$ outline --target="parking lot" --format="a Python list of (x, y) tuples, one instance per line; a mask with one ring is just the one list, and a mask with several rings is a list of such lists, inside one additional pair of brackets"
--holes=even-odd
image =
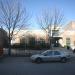
[(0, 61), (0, 75), (75, 75), (75, 57), (74, 57), (69, 61), (67, 63), (55, 62), (45, 62), (44, 64), (44, 62), (40, 64), (33, 63), (31, 62), (29, 57), (3, 57), (5, 58), (1, 58)]

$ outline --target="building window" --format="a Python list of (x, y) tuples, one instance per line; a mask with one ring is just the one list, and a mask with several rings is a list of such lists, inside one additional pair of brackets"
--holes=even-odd
[(66, 45), (69, 46), (70, 46), (71, 41), (70, 38), (66, 38)]

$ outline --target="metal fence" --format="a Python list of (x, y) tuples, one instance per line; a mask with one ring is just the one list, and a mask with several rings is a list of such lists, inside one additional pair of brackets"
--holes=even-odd
[[(11, 49), (11, 56), (31, 56), (31, 55), (40, 53), (46, 50), (27, 50), (15, 49)], [(68, 52), (70, 52), (72, 55), (73, 51), (72, 50), (68, 50), (64, 48), (55, 48), (52, 50), (62, 50)], [(2, 49), (4, 50), (3, 53), (4, 55), (8, 55), (8, 49)]]
[[(23, 50), (15, 49), (11, 49), (11, 56), (31, 56), (31, 55), (43, 52), (45, 50)], [(3, 55), (8, 55), (8, 49), (3, 49)]]

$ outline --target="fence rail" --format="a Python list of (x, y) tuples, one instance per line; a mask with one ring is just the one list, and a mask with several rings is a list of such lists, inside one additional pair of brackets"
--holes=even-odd
[[(35, 54), (43, 52), (45, 50), (23, 50), (15, 49), (11, 49), (11, 56), (32, 56), (30, 55)], [(8, 49), (3, 49), (3, 53), (4, 55), (8, 55)]]
[[(11, 49), (11, 56), (30, 56), (34, 54), (40, 53), (46, 50), (23, 50), (15, 49)], [(71, 53), (74, 52), (72, 50), (68, 50), (65, 48), (53, 48), (53, 50), (60, 50), (67, 51)], [(3, 49), (3, 53), (4, 55), (8, 55), (8, 49)]]

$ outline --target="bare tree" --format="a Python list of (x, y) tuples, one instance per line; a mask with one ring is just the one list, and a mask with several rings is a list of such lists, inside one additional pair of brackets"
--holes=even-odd
[(4, 29), (8, 32), (9, 42), (9, 56), (11, 52), (11, 41), (13, 37), (15, 31), (17, 31), (17, 34), (19, 32), (21, 28), (27, 25), (28, 17), (28, 13), (27, 15), (26, 9), (23, 8), (21, 4), (21, 0), (19, 3), (19, 0), (1, 0), (0, 3), (0, 25), (4, 28), (6, 28)]
[(49, 38), (51, 49), (52, 47), (52, 41), (53, 37), (57, 34), (56, 31), (60, 31), (59, 30), (62, 25), (64, 21), (64, 16), (61, 11), (60, 11), (56, 9), (50, 11), (48, 10), (43, 11), (42, 15), (39, 17), (38, 17), (37, 21), (38, 19), (38, 23), (42, 29), (46, 32)]

